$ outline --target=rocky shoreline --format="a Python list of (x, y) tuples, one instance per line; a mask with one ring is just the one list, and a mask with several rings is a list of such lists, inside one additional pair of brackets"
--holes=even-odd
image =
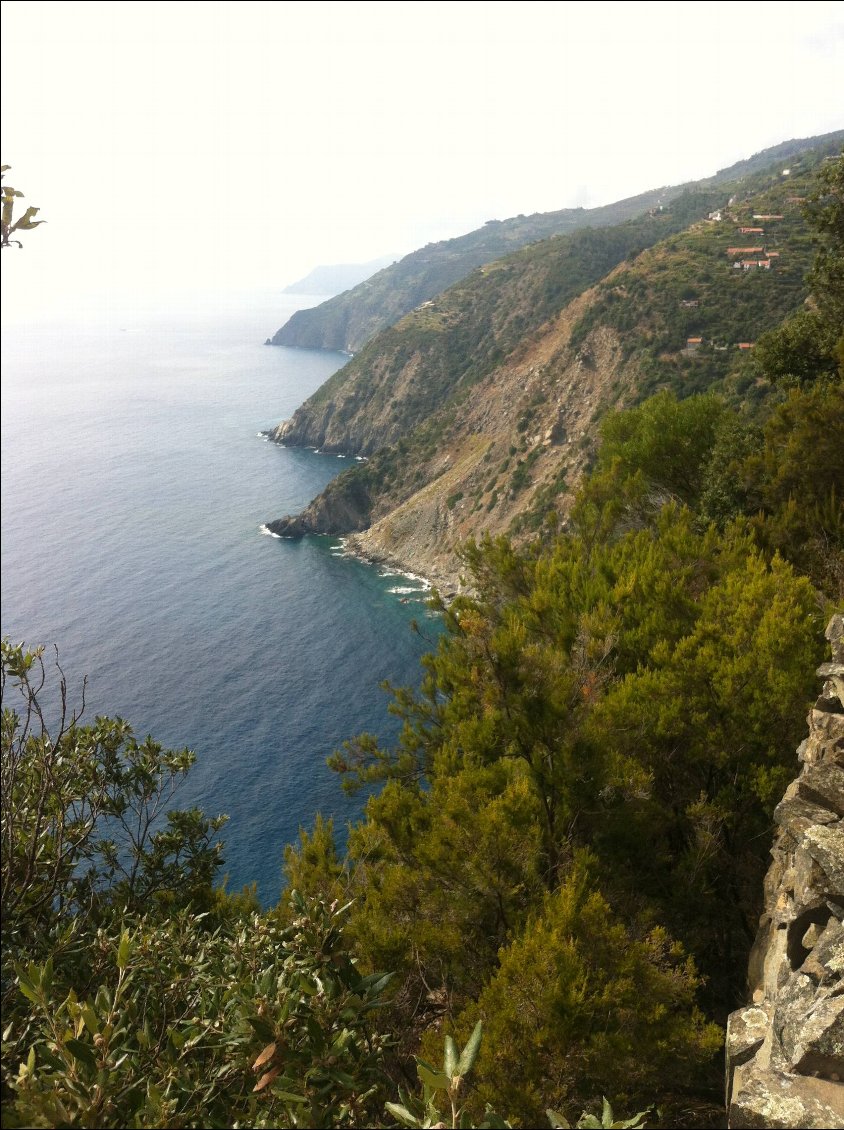
[(432, 569), (420, 572), (418, 566), (397, 555), (380, 550), (366, 543), (362, 535), (354, 534), (339, 539), (344, 553), (366, 564), (387, 569), (412, 580), (424, 582), (427, 588), (434, 590), (447, 602), (468, 589), (461, 582), (460, 578), (441, 570)]

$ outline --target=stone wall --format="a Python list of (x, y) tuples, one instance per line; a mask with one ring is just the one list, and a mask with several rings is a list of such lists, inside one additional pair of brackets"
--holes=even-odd
[(819, 668), (818, 674), (825, 679), (823, 690), (808, 718), (809, 736), (797, 750), (802, 769), (774, 813), (778, 830), (772, 850), (773, 860), (765, 880), (765, 908), (751, 957), (749, 975), (752, 1004), (730, 1015), (727, 1031), (727, 1095), (728, 1123), (731, 1128), (844, 1128), (844, 824), (844, 618), (836, 614), (825, 631), (832, 647), (832, 661)]

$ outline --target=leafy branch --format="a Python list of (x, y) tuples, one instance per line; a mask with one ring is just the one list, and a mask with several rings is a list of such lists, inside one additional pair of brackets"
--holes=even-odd
[[(40, 209), (33, 206), (27, 207), (23, 215), (13, 222), (13, 216), (16, 199), (25, 197), (22, 192), (8, 185), (2, 185), (2, 238), (0, 245), (5, 248), (15, 244), (21, 249), (23, 245), (20, 240), (11, 238), (12, 234), (19, 231), (32, 229), (47, 221), (33, 219)], [(11, 167), (4, 164), (0, 169), (0, 180)]]

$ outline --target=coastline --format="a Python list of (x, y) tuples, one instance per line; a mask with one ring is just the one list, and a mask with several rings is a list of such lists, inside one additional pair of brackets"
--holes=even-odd
[(379, 567), (399, 576), (422, 584), (425, 591), (435, 592), (447, 602), (452, 600), (461, 592), (466, 591), (459, 579), (442, 571), (428, 568), (425, 573), (419, 572), (416, 564), (382, 549), (376, 550), (370, 546), (363, 544), (363, 539), (369, 531), (362, 534), (350, 534), (337, 538), (344, 554), (370, 565)]

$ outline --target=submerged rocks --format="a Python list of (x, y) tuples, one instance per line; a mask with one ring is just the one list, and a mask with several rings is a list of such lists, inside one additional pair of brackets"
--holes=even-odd
[(765, 908), (749, 965), (753, 1004), (730, 1015), (727, 1033), (727, 1104), (729, 1127), (844, 1127), (844, 840), (844, 678), (844, 616), (835, 615), (825, 632), (832, 646), (833, 662), (822, 666), (817, 673), (826, 679), (822, 693), (809, 716), (809, 737), (797, 750), (803, 768), (774, 813), (779, 830), (772, 851), (773, 860), (765, 882)]

